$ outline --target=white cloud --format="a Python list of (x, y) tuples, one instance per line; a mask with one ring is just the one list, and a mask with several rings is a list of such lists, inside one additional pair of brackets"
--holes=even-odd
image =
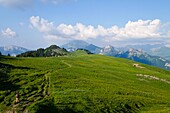
[(42, 18), (41, 18), (38, 16), (34, 17), (36, 16), (32, 16), (31, 18), (30, 16), (30, 20), (32, 27), (34, 27), (40, 31), (40, 32), (47, 33), (47, 34), (51, 32), (52, 30), (53, 32), (54, 27), (55, 29), (53, 22), (48, 22), (48, 20), (46, 20)]
[[(97, 39), (102, 37), (103, 40), (107, 42), (117, 41), (134, 40), (142, 40), (143, 42), (147, 41), (149, 42), (162, 41), (166, 38), (166, 39), (170, 37), (170, 30), (167, 30), (167, 25), (166, 28), (164, 23), (163, 25), (159, 19), (151, 20), (147, 20), (129, 21), (124, 27), (120, 28), (117, 26), (115, 26), (115, 25), (109, 28), (106, 28), (100, 25), (99, 25), (96, 27), (89, 25), (87, 26), (80, 23), (78, 23), (74, 25), (65, 25), (67, 24), (54, 25), (54, 23), (47, 20), (39, 17), (32, 16), (30, 19), (30, 22), (33, 28), (35, 28), (39, 31), (42, 32), (47, 39), (57, 39), (63, 39), (61, 38), (68, 39), (75, 39), (84, 40), (93, 39)], [(165, 29), (163, 32), (162, 29)]]
[(16, 35), (16, 32), (15, 32), (9, 28), (6, 29), (1, 31), (2, 35), (2, 36), (7, 37), (16, 37), (17, 33)]
[(161, 25), (160, 20), (156, 19), (154, 20), (150, 20), (142, 21), (144, 20), (139, 20), (135, 22), (132, 22), (130, 21), (126, 24), (124, 29), (121, 30), (125, 31), (125, 34), (129, 37), (143, 38), (144, 37), (160, 37), (161, 35), (159, 31), (160, 25)]
[(0, 0), (0, 4), (4, 6), (17, 8), (24, 9), (28, 7), (32, 4), (32, 0)]
[(92, 26), (91, 25), (87, 26), (84, 25), (80, 23), (77, 23), (77, 24), (73, 26), (72, 25), (60, 24), (61, 25), (57, 26), (57, 29), (56, 29), (58, 33), (59, 34), (64, 38), (80, 39), (85, 40), (89, 38), (95, 38), (99, 35), (95, 28)]
[(98, 26), (97, 29), (90, 25), (88, 26), (86, 26), (80, 23), (77, 23), (77, 24), (73, 26), (71, 25), (61, 24), (57, 26), (55, 26), (53, 22), (49, 22), (49, 21), (39, 17), (40, 16), (33, 16), (31, 17), (30, 18), (30, 22), (32, 26), (32, 28), (36, 28), (39, 31), (45, 34), (46, 35), (50, 35), (51, 38), (53, 34), (54, 35), (56, 35), (54, 36), (65, 38), (78, 39), (80, 38), (85, 40), (89, 38), (96, 38), (98, 36), (106, 34), (106, 30), (101, 26)]

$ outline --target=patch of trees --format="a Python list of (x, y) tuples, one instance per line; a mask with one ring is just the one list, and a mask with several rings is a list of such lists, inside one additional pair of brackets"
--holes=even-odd
[(41, 48), (40, 48), (35, 51), (30, 51), (23, 53), (19, 55), (16, 56), (19, 57), (46, 57), (57, 56), (55, 57), (59, 56), (63, 56), (68, 54), (67, 50), (63, 48), (59, 48), (61, 47), (55, 45), (51, 45), (51, 46), (45, 49)]

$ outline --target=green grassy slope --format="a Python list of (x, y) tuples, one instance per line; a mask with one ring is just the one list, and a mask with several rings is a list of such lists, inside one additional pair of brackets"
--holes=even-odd
[[(166, 112), (164, 113), (170, 112), (170, 72), (150, 66), (139, 64), (145, 68), (138, 68), (132, 66), (134, 62), (129, 60), (122, 59), (98, 55), (84, 55), (78, 56), (73, 56), (65, 57), (37, 58), (20, 58), (0, 57), (0, 112), (14, 111), (23, 112), (38, 113), (54, 112), (73, 113), (77, 112), (86, 113), (120, 112), (127, 112), (125, 113), (132, 112)], [(20, 91), (20, 102), (15, 104), (15, 92)]]
[(88, 50), (79, 50), (81, 49), (74, 51), (75, 52), (71, 52), (67, 55), (70, 56), (82, 56), (86, 55), (91, 54)]

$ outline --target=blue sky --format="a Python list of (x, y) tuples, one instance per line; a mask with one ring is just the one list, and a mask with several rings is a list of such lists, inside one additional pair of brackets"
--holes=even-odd
[(0, 46), (15, 45), (21, 46), (30, 49), (36, 49), (40, 47), (46, 47), (53, 44), (61, 45), (71, 40), (84, 40), (90, 43), (93, 43), (99, 46), (111, 45), (116, 46), (122, 46), (132, 44), (155, 44), (162, 43), (166, 45), (170, 45), (170, 10), (169, 6), (170, 2), (169, 0), (0, 0), (0, 12), (1, 16), (0, 21)]

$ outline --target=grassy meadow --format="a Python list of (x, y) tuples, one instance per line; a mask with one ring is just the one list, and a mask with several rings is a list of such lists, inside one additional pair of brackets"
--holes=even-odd
[[(145, 68), (132, 67), (135, 62), (129, 60), (99, 55), (86, 55), (81, 52), (81, 56), (78, 52), (68, 56), (58, 57), (52, 57), (44, 58), (46, 57), (27, 58), (0, 57), (0, 112), (4, 113), (9, 112), (15, 111), (19, 113), (25, 112), (32, 113), (76, 113), (131, 113), (135, 112), (148, 113), (159, 113), (161, 112), (166, 113), (170, 112), (170, 71), (165, 70), (138, 63), (140, 65)], [(15, 93), (19, 91), (20, 95), (20, 102), (15, 104)]]

